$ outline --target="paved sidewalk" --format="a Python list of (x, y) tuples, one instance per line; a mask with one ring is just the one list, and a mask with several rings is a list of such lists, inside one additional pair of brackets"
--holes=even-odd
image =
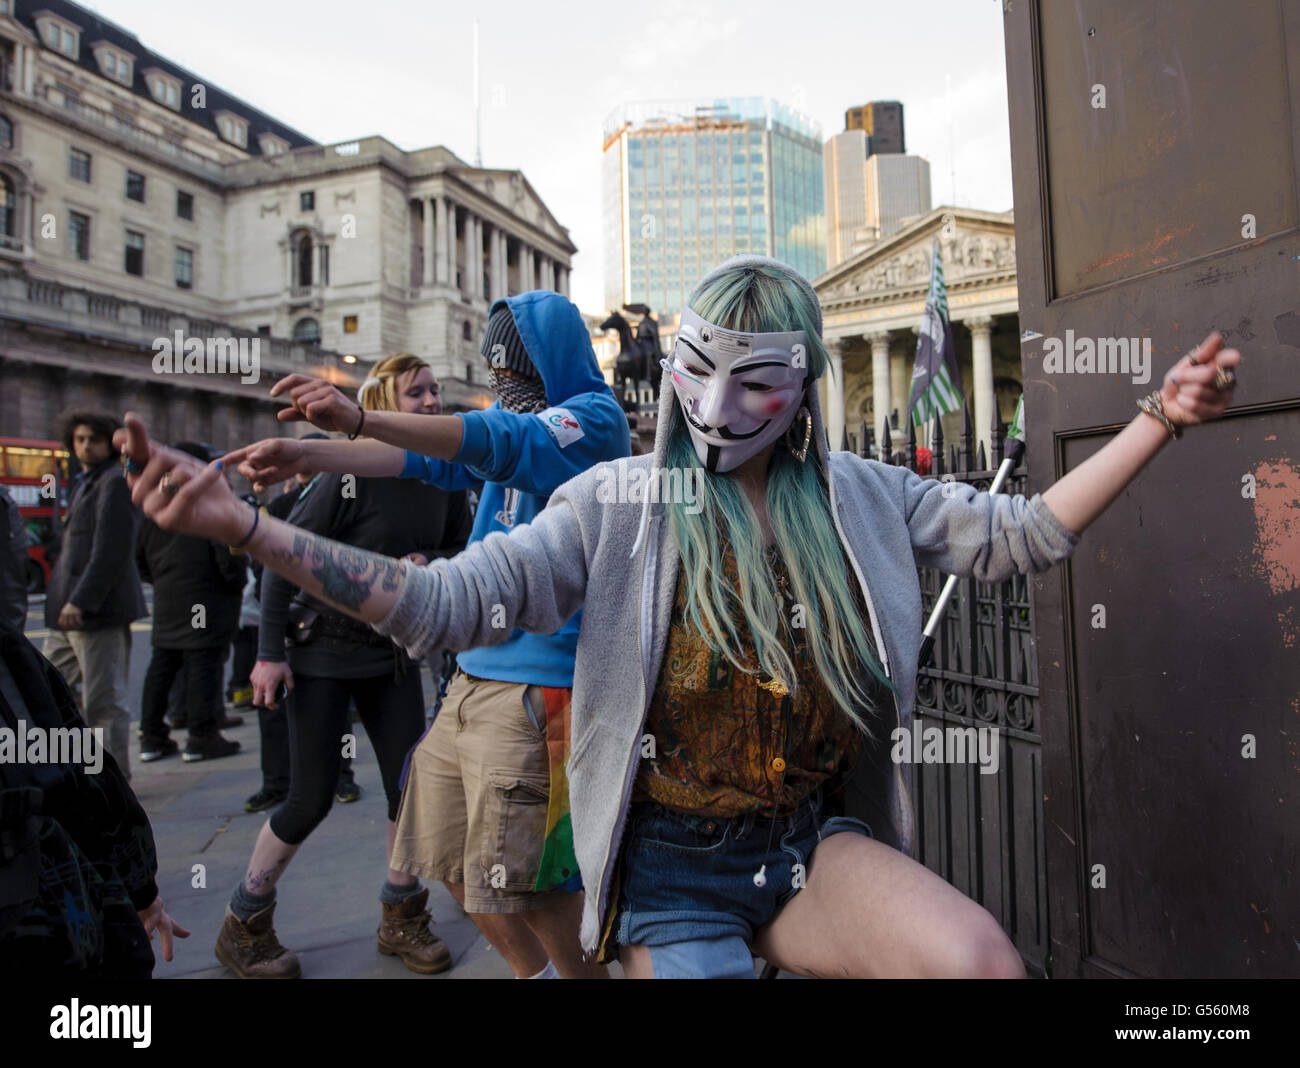
[[(440, 884), (430, 884), (430, 905), (436, 932), (453, 951), (454, 968), (437, 976), (417, 976), (396, 958), (380, 956), (375, 946), (380, 914), (378, 892), (386, 874), (384, 846), (386, 810), (378, 767), (361, 727), (354, 772), (364, 794), (358, 803), (335, 804), (327, 818), (305, 843), (279, 885), (275, 923), (280, 942), (299, 953), (305, 978), (386, 978), (390, 979), (511, 978), (511, 970)], [(172, 963), (165, 963), (157, 950), (156, 978), (234, 978), (212, 955), (229, 896), (243, 872), (256, 837), (268, 814), (245, 814), (242, 802), (260, 787), (256, 714), (245, 715), (245, 726), (224, 732), (244, 745), (240, 755), (216, 761), (185, 764), (177, 756), (145, 765), (133, 760), (133, 787), (151, 819), (159, 857), (158, 885), (170, 914), (193, 932), (190, 939), (178, 942)], [(202, 880), (193, 870), (202, 864)]]

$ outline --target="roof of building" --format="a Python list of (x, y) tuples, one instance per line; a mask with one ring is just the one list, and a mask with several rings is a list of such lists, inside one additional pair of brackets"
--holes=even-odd
[[(49, 48), (36, 29), (36, 15), (47, 12), (81, 28), (77, 65), (103, 78), (91, 46), (103, 40), (133, 57), (131, 92), (153, 101), (143, 71), (155, 68), (180, 80), (182, 84), (179, 115), (219, 135), (216, 117), (220, 111), (230, 111), (248, 122), (247, 152), (254, 157), (263, 153), (258, 138), (260, 134), (271, 133), (286, 141), (293, 148), (316, 145), (316, 141), (219, 88), (164, 56), (149, 49), (133, 34), (94, 12), (66, 0), (15, 0), (13, 17), (36, 35), (43, 48)], [(205, 86), (206, 108), (193, 108), (190, 87), (197, 83)]]

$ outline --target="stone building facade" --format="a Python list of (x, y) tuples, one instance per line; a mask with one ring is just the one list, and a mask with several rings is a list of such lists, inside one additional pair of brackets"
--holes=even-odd
[[(1021, 374), (1014, 224), (1012, 214), (940, 206), (812, 281), (824, 312), (824, 337), (831, 354), (833, 374), (823, 379), (821, 397), (829, 439), (837, 449), (847, 437), (854, 448), (864, 422), (878, 443), (888, 419), (894, 448), (906, 442), (908, 404), (919, 330), (929, 285), (932, 241), (938, 237), (948, 295), (949, 315), (976, 441), (984, 444), (986, 456), (990, 455), (990, 432), (995, 409), (1004, 424), (1010, 420), (1021, 389)], [(941, 417), (945, 442), (955, 443), (961, 427), (960, 412)]]
[[(223, 447), (284, 430), (266, 390), (279, 374), (296, 368), (355, 390), (372, 361), (405, 350), (427, 358), (443, 382), (445, 401), (457, 408), (481, 407), (489, 402), (478, 346), (492, 299), (538, 287), (566, 292), (574, 245), (520, 171), (474, 168), (441, 146), (406, 153), (379, 136), (324, 146), (146, 48), (132, 33), (67, 0), (0, 0), (0, 435), (54, 437), (58, 413), (73, 407), (140, 410), (165, 438), (196, 437)], [(206, 369), (157, 370), (161, 339), (214, 348), (240, 343), (258, 354), (258, 378)]]

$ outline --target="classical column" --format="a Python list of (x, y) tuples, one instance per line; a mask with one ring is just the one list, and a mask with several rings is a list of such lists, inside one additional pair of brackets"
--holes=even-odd
[[(916, 348), (919, 336), (919, 327), (913, 326), (903, 335), (905, 342), (904, 350), (896, 357), (891, 354), (890, 363), (891, 387), (891, 407), (898, 410), (899, 420), (899, 432), (902, 436), (901, 440), (905, 443), (909, 424), (908, 403), (910, 399), (911, 377), (914, 368)], [(894, 443), (896, 448), (900, 439), (896, 437)]]
[(469, 274), (465, 288), (471, 298), (482, 295), (482, 287), (484, 287), (484, 234), (482, 234), (482, 220), (471, 211), (465, 223), (465, 269)]
[(434, 201), (426, 197), (422, 202), (423, 210), (423, 268), (422, 285), (431, 286), (435, 280), (435, 250)]
[(448, 203), (444, 197), (438, 196), (432, 200), (435, 209), (436, 225), (436, 253), (435, 281), (442, 284), (449, 284), (450, 279), (448, 235), (449, 231), (448, 216)]
[(974, 422), (976, 433), (976, 449), (979, 442), (983, 442), (986, 456), (991, 461), (991, 426), (995, 399), (993, 381), (991, 342), (990, 338), (992, 322), (991, 316), (976, 316), (962, 320), (971, 333), (975, 407)]
[(569, 293), (568, 289), (569, 283), (569, 269), (561, 265), (557, 265), (557, 283), (556, 290), (568, 298)]
[(534, 273), (534, 263), (533, 250), (521, 241), (519, 250), (520, 260), (520, 287), (523, 292), (531, 291), (535, 288)]
[(864, 336), (871, 346), (872, 360), (873, 432), (877, 441), (892, 407), (892, 391), (890, 377), (889, 331), (880, 331)]
[(844, 404), (845, 389), (842, 354), (843, 340), (838, 338), (826, 338), (824, 343), (830, 357), (830, 374), (827, 380), (827, 409), (824, 420), (831, 450), (840, 450), (842, 446), (845, 419)]
[(501, 283), (501, 230), (493, 224), (489, 237), (489, 279), (491, 284), (488, 299), (489, 303), (504, 295)]

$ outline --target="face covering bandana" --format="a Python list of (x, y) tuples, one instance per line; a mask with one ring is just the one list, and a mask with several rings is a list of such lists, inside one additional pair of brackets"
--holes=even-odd
[(535, 413), (545, 410), (548, 405), (544, 384), (541, 379), (523, 379), (508, 377), (500, 373), (496, 368), (489, 367), (489, 383), (504, 409), (519, 413)]
[(807, 337), (804, 331), (760, 333), (734, 332), (707, 322), (688, 307), (683, 309), (677, 342), (671, 361), (661, 363), (669, 373), (699, 459), (710, 472), (725, 474), (763, 450), (788, 430), (801, 403), (807, 375)]

